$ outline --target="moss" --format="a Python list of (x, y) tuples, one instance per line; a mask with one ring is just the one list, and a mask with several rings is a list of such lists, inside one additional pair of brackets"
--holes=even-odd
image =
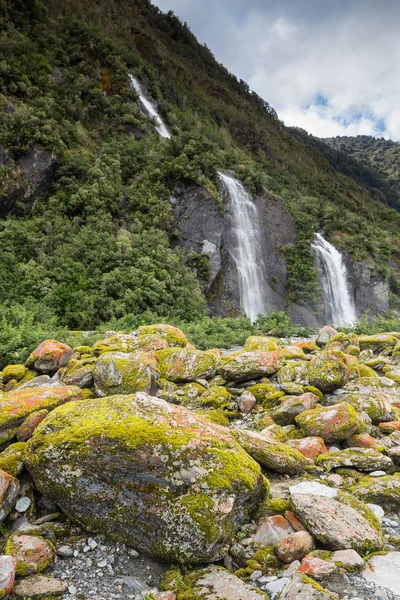
[(377, 374), (372, 368), (360, 363), (359, 366), (360, 377), (377, 377)]
[(165, 339), (170, 347), (181, 347), (183, 348), (187, 346), (188, 342), (184, 334), (181, 330), (176, 327), (166, 324), (156, 324), (152, 325), (143, 326), (139, 327), (137, 331), (138, 336), (141, 337), (153, 335), (157, 335)]
[(285, 392), (281, 391), (275, 391), (275, 392), (268, 395), (262, 402), (262, 406), (265, 410), (269, 410), (275, 407), (279, 404), (280, 399), (284, 397), (285, 396)]
[(276, 351), (279, 346), (279, 341), (272, 337), (267, 337), (251, 336), (246, 339), (244, 346), (244, 350), (245, 352), (261, 350), (262, 351)]
[(227, 427), (229, 426), (229, 418), (227, 413), (220, 409), (214, 410), (195, 410), (194, 413), (198, 414), (213, 423)]
[(24, 463), (24, 459), (26, 448), (26, 442), (17, 442), (17, 443), (10, 445), (7, 449), (0, 453), (0, 469), (15, 477), (19, 475), (23, 469)]
[(158, 375), (158, 364), (157, 359), (154, 353), (138, 351), (133, 353), (113, 352), (105, 353), (100, 356), (95, 364), (94, 373), (94, 377), (96, 389), (100, 390), (101, 395), (124, 394), (131, 394), (140, 391), (150, 392), (155, 380)]
[(271, 499), (270, 501), (263, 505), (263, 512), (270, 515), (281, 514), (283, 515), (286, 511), (291, 510), (291, 504), (290, 500), (278, 499)]
[(224, 387), (220, 386), (211, 386), (204, 392), (199, 399), (200, 406), (209, 406), (213, 408), (218, 409), (230, 408), (235, 397)]
[[(263, 572), (267, 572), (268, 570), (277, 568), (279, 565), (279, 561), (275, 555), (273, 546), (262, 546), (256, 551), (252, 557), (252, 561), (255, 561), (258, 569), (262, 570)], [(250, 566), (249, 561), (246, 566)]]
[(27, 370), (24, 364), (13, 364), (13, 365), (9, 365), (4, 368), (1, 374), (3, 379), (4, 383), (6, 383), (11, 380), (15, 380), (18, 381), (22, 380)]

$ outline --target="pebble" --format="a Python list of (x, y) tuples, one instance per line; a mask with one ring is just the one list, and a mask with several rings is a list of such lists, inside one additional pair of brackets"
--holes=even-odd
[(386, 476), (386, 472), (381, 470), (377, 470), (369, 473), (369, 476), (374, 477)]
[(29, 497), (24, 496), (24, 497), (19, 498), (15, 506), (16, 510), (21, 513), (27, 511), (31, 504), (31, 501)]

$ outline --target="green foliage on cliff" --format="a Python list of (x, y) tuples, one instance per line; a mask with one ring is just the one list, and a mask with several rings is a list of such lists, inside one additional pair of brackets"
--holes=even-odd
[[(58, 327), (91, 329), (129, 314), (154, 315), (188, 321), (206, 317), (206, 303), (196, 276), (203, 285), (209, 268), (201, 255), (193, 256), (183, 265), (181, 253), (171, 247), (175, 232), (169, 196), (176, 184), (189, 180), (206, 187), (221, 205), (217, 169), (232, 169), (254, 195), (264, 188), (284, 199), (298, 226), (298, 244), (282, 249), (288, 264), (288, 302), (317, 305), (319, 288), (310, 247), (315, 231), (322, 229), (356, 259), (371, 258), (382, 272), (396, 249), (400, 217), (355, 180), (337, 171), (320, 151), (294, 136), (278, 119), (275, 110), (229, 73), (173, 14), (164, 15), (145, 0), (99, 0), (95, 3), (76, 0), (1, 0), (0, 9), (0, 146), (3, 150), (0, 196), (20, 185), (20, 158), (39, 147), (55, 155), (59, 166), (53, 182), (31, 207), (22, 200), (13, 214), (0, 222), (0, 302), (5, 309), (18, 304), (23, 315), (35, 306), (34, 315), (46, 315)], [(135, 72), (155, 99), (174, 136), (161, 140), (140, 110), (127, 74)]]

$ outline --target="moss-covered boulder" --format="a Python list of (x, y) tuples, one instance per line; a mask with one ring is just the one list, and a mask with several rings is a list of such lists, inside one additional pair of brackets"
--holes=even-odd
[(343, 352), (332, 350), (322, 352), (310, 361), (308, 372), (308, 380), (310, 385), (314, 386), (323, 392), (327, 392), (344, 386), (349, 379), (350, 370), (346, 362), (346, 358)]
[(115, 352), (102, 354), (97, 360), (93, 372), (94, 382), (96, 391), (99, 396), (106, 396), (116, 394), (131, 394), (140, 391), (151, 392), (155, 387), (155, 383), (158, 376), (158, 363), (157, 356), (153, 353), (137, 351), (132, 353)]
[(24, 442), (18, 442), (7, 447), (4, 451), (0, 453), (0, 469), (13, 476), (13, 477), (17, 477), (22, 472), (24, 465), (24, 460), (26, 445)]
[(214, 353), (199, 351), (195, 349), (181, 348), (170, 348), (157, 352), (161, 377), (174, 382), (189, 382), (198, 379), (210, 379), (215, 375), (217, 364), (217, 357)]
[(295, 449), (290, 447), (285, 444), (271, 440), (259, 433), (254, 431), (242, 429), (232, 430), (232, 433), (243, 448), (262, 466), (273, 471), (294, 475), (303, 472), (307, 463), (307, 459)]
[(241, 382), (269, 376), (276, 372), (282, 367), (284, 360), (280, 351), (272, 351), (268, 352), (260, 351), (253, 351), (249, 352), (236, 352), (231, 354), (224, 360), (219, 374), (227, 381)]
[(297, 424), (306, 436), (320, 437), (326, 442), (330, 443), (332, 442), (346, 440), (353, 434), (357, 432), (360, 426), (360, 419), (359, 415), (352, 405), (344, 402), (332, 406), (326, 407), (319, 406), (301, 413), (295, 419)]
[(251, 336), (246, 339), (244, 346), (244, 351), (247, 352), (260, 350), (265, 352), (274, 351), (278, 350), (279, 344), (278, 340), (272, 337)]
[(392, 509), (398, 510), (400, 506), (400, 473), (396, 473), (393, 475), (387, 475), (379, 477), (371, 477), (367, 476), (359, 479), (356, 485), (349, 490), (353, 495), (365, 502), (377, 504)]
[(277, 379), (279, 384), (286, 384), (289, 382), (295, 383), (303, 386), (308, 384), (308, 373), (309, 363), (302, 361), (290, 361), (282, 367), (279, 371), (277, 375)]
[(295, 572), (287, 581), (281, 592), (278, 596), (279, 600), (340, 600), (338, 595), (324, 588), (313, 579), (302, 573)]
[(167, 324), (155, 324), (153, 325), (140, 326), (136, 332), (139, 338), (144, 338), (148, 336), (156, 335), (166, 340), (168, 347), (180, 347), (185, 348), (188, 344), (185, 334), (178, 328)]
[(352, 467), (359, 470), (368, 472), (380, 470), (387, 470), (393, 467), (393, 463), (391, 459), (380, 452), (370, 448), (348, 448), (348, 449), (325, 453), (320, 455), (316, 458), (315, 463), (329, 470), (333, 468), (346, 467)]
[(281, 401), (278, 407), (273, 411), (272, 416), (275, 422), (281, 425), (295, 424), (295, 417), (302, 412), (312, 409), (319, 401), (319, 397), (309, 392), (298, 396), (284, 396)]
[(367, 335), (359, 335), (359, 343), (361, 350), (371, 350), (374, 354), (385, 353), (390, 353), (394, 348), (397, 344), (399, 340), (394, 334), (390, 333), (381, 333), (383, 334)]
[(97, 341), (92, 348), (92, 353), (94, 356), (98, 356), (104, 353), (113, 352), (118, 352), (131, 353), (139, 350), (140, 344), (139, 340), (136, 334), (120, 334), (113, 332), (108, 332), (104, 339)]
[(16, 389), (1, 396), (0, 401), (0, 444), (12, 439), (16, 434), (19, 427), (26, 417), (32, 413), (42, 409), (52, 410), (53, 408), (70, 401), (83, 399), (83, 395), (81, 389), (75, 386), (51, 385), (46, 385), (39, 387), (29, 387)]
[(22, 380), (27, 370), (25, 365), (19, 364), (13, 364), (11, 365), (7, 365), (0, 374), (2, 378), (4, 383), (6, 383), (11, 380), (15, 380), (18, 381)]
[(95, 357), (81, 360), (75, 360), (71, 359), (66, 367), (60, 370), (61, 372), (57, 373), (61, 381), (66, 385), (76, 385), (81, 388), (91, 388), (94, 384), (93, 373), (96, 360)]
[(268, 486), (259, 466), (235, 441), (226, 428), (213, 424), (185, 408), (171, 404), (143, 393), (132, 396), (117, 396), (68, 404), (53, 412), (37, 429), (27, 445), (26, 463), (40, 491), (57, 502), (66, 513), (92, 530), (100, 531), (158, 558), (179, 563), (204, 563), (221, 559), (233, 534), (251, 515), (256, 506), (265, 499)]
[(231, 408), (234, 397), (225, 387), (221, 386), (211, 386), (203, 392), (199, 399), (199, 405), (202, 407), (209, 407), (217, 409)]
[(31, 353), (26, 362), (26, 366), (40, 373), (53, 373), (61, 367), (66, 365), (72, 355), (73, 351), (69, 346), (55, 340), (50, 339), (43, 342)]

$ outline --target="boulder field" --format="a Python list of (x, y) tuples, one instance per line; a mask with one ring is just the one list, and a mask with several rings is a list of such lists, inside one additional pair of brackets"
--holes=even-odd
[(72, 348), (55, 340), (44, 340), (31, 354), (25, 364), (7, 365), (0, 374), (0, 513), (4, 554), (0, 556), (0, 598), (86, 598), (64, 579), (50, 576), (63, 556), (68, 557), (64, 540), (78, 527), (89, 535), (98, 535), (171, 566), (150, 592), (138, 589), (125, 597), (164, 600), (349, 599), (351, 585), (379, 586), (389, 600), (400, 597), (400, 581), (385, 584), (391, 565), (397, 565), (400, 546), (400, 397), (400, 333), (355, 336), (324, 327), (314, 340), (288, 340), (251, 336), (242, 350), (227, 354), (218, 349), (198, 351), (177, 328), (163, 324), (141, 327), (131, 334), (109, 332), (95, 345)]

